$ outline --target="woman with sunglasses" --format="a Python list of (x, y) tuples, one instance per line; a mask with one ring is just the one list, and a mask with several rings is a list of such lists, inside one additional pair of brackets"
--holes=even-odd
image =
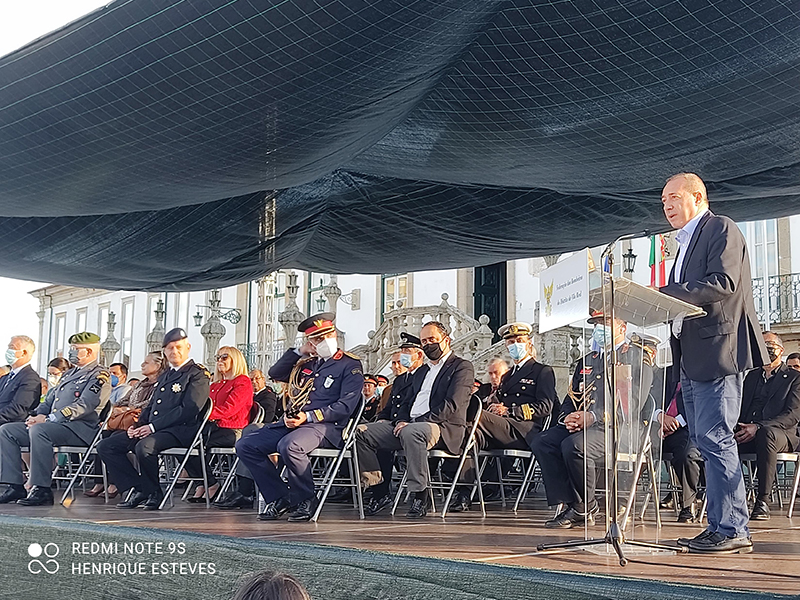
[[(204, 433), (205, 447), (233, 447), (241, 435), (241, 431), (249, 422), (250, 413), (253, 402), (253, 387), (248, 375), (248, 370), (245, 358), (238, 349), (228, 346), (222, 346), (215, 357), (216, 363), (215, 372), (210, 388), (210, 396), (213, 402), (213, 409)], [(190, 477), (197, 478), (202, 477), (202, 467), (199, 457), (193, 456), (186, 462), (186, 470)], [(209, 498), (213, 499), (220, 486), (207, 463), (207, 472), (209, 488)], [(205, 490), (202, 484), (196, 487), (194, 496), (189, 498), (189, 502), (199, 503), (205, 501)]]

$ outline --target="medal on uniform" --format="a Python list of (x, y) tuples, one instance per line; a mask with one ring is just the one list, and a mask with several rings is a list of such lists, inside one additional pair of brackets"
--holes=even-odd
[(180, 384), (178, 383), (176, 383), (172, 385), (172, 389), (171, 387), (173, 393), (179, 393), (181, 390), (182, 389)]
[(325, 380), (323, 385), (326, 389), (331, 387), (334, 381), (334, 378), (330, 375), (328, 375)]

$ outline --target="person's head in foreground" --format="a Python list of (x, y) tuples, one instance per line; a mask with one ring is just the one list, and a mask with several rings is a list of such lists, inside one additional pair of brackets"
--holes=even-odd
[(310, 596), (301, 583), (289, 574), (271, 571), (263, 571), (254, 574), (245, 579), (234, 596), (232, 600), (311, 600)]

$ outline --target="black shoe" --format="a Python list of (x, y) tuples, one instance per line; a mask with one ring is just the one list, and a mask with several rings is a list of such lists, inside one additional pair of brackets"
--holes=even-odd
[(120, 509), (132, 509), (137, 507), (144, 503), (148, 500), (149, 496), (137, 490), (136, 490), (129, 500), (118, 503), (116, 507)]
[(326, 500), (326, 502), (335, 503), (339, 503), (348, 504), (352, 503), (352, 497), (353, 499), (351, 488), (345, 487), (333, 487)]
[(289, 511), (291, 507), (290, 501), (286, 497), (282, 497), (268, 504), (264, 512), (258, 515), (258, 519), (264, 521), (271, 521), (276, 520)]
[(27, 491), (23, 485), (15, 484), (10, 484), (7, 488), (0, 496), (0, 504), (11, 503), (26, 498), (28, 494)]
[(470, 494), (466, 492), (458, 491), (454, 496), (448, 509), (449, 512), (457, 513), (469, 511), (471, 505)]
[(677, 523), (693, 523), (696, 521), (696, 517), (694, 505), (690, 505), (681, 509), (677, 519)]
[(689, 547), (689, 544), (694, 541), (699, 541), (704, 539), (714, 534), (707, 529), (702, 532), (693, 538), (678, 538), (677, 543), (680, 546), (685, 547)]
[(386, 507), (391, 505), (393, 500), (391, 496), (388, 494), (378, 498), (372, 498), (369, 502), (365, 509), (365, 515), (369, 516), (373, 516), (377, 514)]
[(28, 506), (35, 506), (54, 505), (54, 499), (52, 489), (48, 487), (35, 486), (26, 498), (17, 500), (17, 504)]
[(764, 501), (760, 500), (756, 500), (755, 504), (750, 516), (750, 520), (770, 520), (770, 510), (768, 504)]
[(727, 537), (720, 532), (716, 532), (700, 540), (692, 540), (688, 545), (690, 552), (700, 553), (717, 554), (748, 553), (752, 552), (753, 548), (751, 537)]
[(669, 510), (675, 508), (675, 501), (674, 496), (672, 492), (670, 492), (660, 501), (659, 506), (660, 509)]
[(224, 510), (228, 510), (246, 508), (253, 508), (254, 498), (252, 497), (245, 496), (238, 492), (234, 492), (224, 497), (226, 498), (213, 504), (215, 507)]
[(428, 490), (417, 492), (412, 500), (411, 505), (405, 517), (416, 519), (423, 518), (427, 515), (429, 508), (429, 494)]
[(296, 507), (289, 515), (288, 522), (303, 522), (311, 520), (319, 505), (319, 501), (316, 496), (312, 496), (312, 497), (300, 502)]
[(590, 526), (594, 524), (594, 516), (599, 510), (599, 506), (595, 503), (593, 507), (588, 512), (580, 512), (571, 506), (554, 518), (545, 522), (545, 528), (561, 528), (566, 529), (578, 526), (582, 526), (586, 524)]
[(164, 498), (163, 493), (159, 487), (158, 491), (151, 493), (144, 504), (143, 509), (149, 511), (159, 510), (160, 505)]

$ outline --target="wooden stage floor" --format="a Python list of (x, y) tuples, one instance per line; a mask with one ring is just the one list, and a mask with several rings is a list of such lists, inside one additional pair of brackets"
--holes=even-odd
[[(771, 520), (757, 523), (751, 528), (755, 547), (753, 554), (710, 557), (696, 554), (658, 555), (629, 555), (630, 563), (624, 568), (619, 566), (615, 555), (609, 556), (578, 550), (547, 554), (535, 552), (536, 545), (583, 538), (583, 530), (555, 531), (545, 529), (541, 523), (552, 515), (541, 500), (527, 501), (516, 516), (510, 509), (502, 509), (499, 503), (489, 503), (485, 520), (477, 510), (449, 516), (444, 522), (437, 514), (420, 521), (405, 519), (402, 505), (394, 518), (387, 513), (360, 521), (355, 510), (347, 505), (327, 504), (318, 523), (258, 522), (253, 510), (224, 511), (177, 501), (175, 506), (160, 512), (148, 512), (138, 509), (126, 511), (115, 509), (118, 498), (106, 506), (102, 499), (91, 499), (79, 496), (70, 507), (24, 507), (13, 504), (0, 506), (0, 514), (33, 517), (71, 518), (105, 524), (162, 528), (265, 540), (303, 542), (361, 549), (575, 572), (585, 572), (795, 595), (800, 594), (800, 516), (788, 520), (785, 510), (774, 509)], [(677, 537), (691, 537), (700, 531), (699, 526), (676, 524), (672, 511), (664, 511), (665, 521), (660, 538), (671, 545)], [(653, 540), (656, 528), (646, 523), (635, 527), (635, 539)], [(592, 537), (603, 537), (603, 521), (589, 530)]]

